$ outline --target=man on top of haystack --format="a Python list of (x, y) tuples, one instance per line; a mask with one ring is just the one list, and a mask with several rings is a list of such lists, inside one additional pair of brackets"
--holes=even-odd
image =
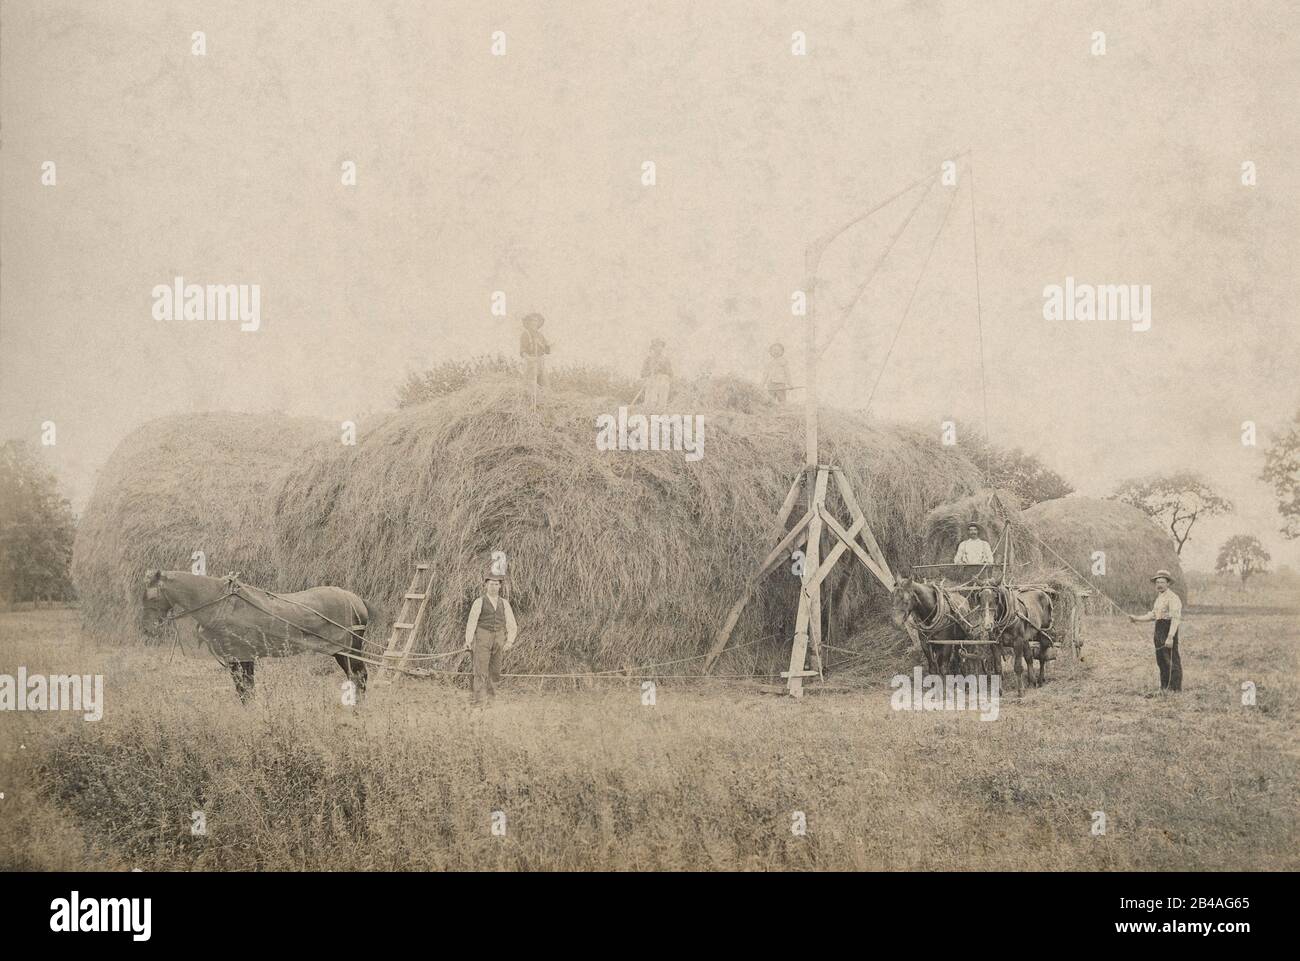
[(524, 376), (531, 403), (535, 407), (539, 391), (545, 388), (545, 360), (551, 349), (549, 343), (540, 330), (546, 320), (540, 313), (530, 313), (523, 318), (522, 323), (524, 328), (520, 342), (520, 355), (524, 362)]
[(784, 404), (786, 400), (786, 395), (791, 385), (791, 380), (789, 368), (784, 356), (784, 346), (779, 343), (773, 343), (769, 349), (771, 359), (767, 365), (764, 376), (764, 386), (774, 401), (779, 404)]
[(959, 545), (953, 563), (958, 564), (978, 564), (991, 565), (995, 563), (992, 546), (984, 539), (980, 525), (971, 522), (967, 527), (967, 536)]
[(652, 412), (665, 410), (668, 403), (671, 385), (672, 370), (671, 363), (665, 352), (666, 342), (660, 338), (656, 338), (651, 341), (649, 354), (643, 364), (641, 374), (644, 380), (644, 399), (646, 408)]

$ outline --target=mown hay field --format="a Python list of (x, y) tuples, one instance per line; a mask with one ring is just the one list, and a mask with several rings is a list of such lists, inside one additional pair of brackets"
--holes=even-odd
[[(1183, 651), (1186, 689), (1178, 698), (1155, 697), (1156, 673), (1148, 631), (1118, 619), (1088, 618), (1086, 661), (1059, 660), (1046, 688), (1003, 697), (999, 720), (982, 723), (975, 714), (891, 711), (888, 668), (800, 702), (722, 683), (660, 682), (654, 706), (643, 706), (639, 684), (620, 680), (592, 690), (524, 690), (520, 680), (488, 708), (474, 709), (454, 683), (410, 681), (373, 691), (357, 712), (339, 702), (340, 671), (324, 657), (261, 662), (255, 704), (239, 708), (229, 679), (215, 663), (137, 646), (111, 646), (80, 630), (77, 611), (0, 613), (0, 672), (99, 673), (106, 679), (105, 715), (97, 724), (57, 714), (0, 713), (0, 869), (204, 870), (471, 869), (806, 869), (1271, 870), (1300, 868), (1296, 829), (1297, 618), (1293, 616), (1191, 617)], [(1241, 705), (1241, 682), (1256, 683), (1257, 705)], [(195, 810), (205, 813), (207, 835), (190, 833)], [(1107, 813), (1106, 835), (1092, 834), (1095, 810)], [(795, 811), (807, 816), (806, 836), (791, 831)], [(504, 837), (490, 830), (497, 810), (506, 816)]]

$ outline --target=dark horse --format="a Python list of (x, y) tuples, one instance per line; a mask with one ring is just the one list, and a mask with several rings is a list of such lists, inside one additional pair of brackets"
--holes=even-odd
[(967, 620), (969, 605), (961, 595), (937, 586), (903, 576), (898, 579), (891, 595), (891, 609), (893, 624), (903, 630), (910, 615), (922, 640), (922, 650), (931, 673), (940, 674), (949, 673), (958, 656), (959, 645), (930, 643), (945, 640), (963, 640), (970, 637)]
[[(1045, 660), (1050, 659), (1048, 651), (1054, 641), (1046, 631), (1052, 627), (1052, 600), (1050, 594), (1040, 589), (986, 586), (978, 593), (982, 610), (981, 630), (1002, 645), (1012, 648), (1018, 693), (1023, 691), (1023, 675), (1028, 664), (1028, 678), (1032, 687), (1045, 682)], [(1033, 675), (1033, 643), (1038, 641), (1037, 657), (1039, 666), (1037, 682)]]
[(198, 624), (198, 633), (216, 657), (229, 667), (239, 698), (246, 703), (253, 693), (255, 658), (311, 652), (332, 654), (356, 688), (358, 695), (365, 693), (367, 664), (349, 655), (362, 653), (365, 629), (374, 614), (358, 595), (336, 587), (321, 587), (279, 595), (239, 582), (235, 575), (219, 578), (195, 575), (183, 571), (147, 571), (143, 599), (145, 613), (161, 619), (170, 613), (175, 617), (192, 616)]

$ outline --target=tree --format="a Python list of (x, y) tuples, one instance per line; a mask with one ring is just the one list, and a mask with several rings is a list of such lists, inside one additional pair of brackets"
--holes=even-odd
[(69, 569), (75, 530), (75, 521), (68, 501), (60, 496), (54, 475), (42, 465), (26, 443), (12, 439), (0, 446), (0, 600), (11, 602), (45, 600), (66, 600), (72, 597)]
[(1000, 447), (980, 438), (975, 441), (970, 456), (977, 466), (988, 473), (988, 487), (1012, 491), (1025, 507), (1044, 501), (1063, 497), (1074, 492), (1073, 486), (1034, 455), (1018, 448), (1010, 449)]
[(1220, 547), (1215, 569), (1217, 573), (1235, 573), (1239, 575), (1243, 585), (1252, 574), (1267, 571), (1270, 556), (1254, 535), (1234, 535)]
[(1214, 491), (1199, 475), (1189, 471), (1181, 471), (1173, 474), (1125, 481), (1119, 485), (1111, 497), (1138, 508), (1171, 532), (1179, 556), (1197, 520), (1203, 516), (1207, 517), (1225, 514), (1234, 510), (1231, 502)]
[(1265, 465), (1260, 478), (1273, 486), (1278, 503), (1278, 510), (1284, 521), (1280, 532), (1289, 539), (1300, 537), (1300, 410), (1287, 432), (1275, 439), (1265, 454)]

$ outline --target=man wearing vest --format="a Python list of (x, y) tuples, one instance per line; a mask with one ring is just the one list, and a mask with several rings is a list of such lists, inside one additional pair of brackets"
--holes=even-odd
[(1161, 569), (1150, 579), (1156, 584), (1157, 594), (1151, 611), (1139, 616), (1128, 615), (1130, 622), (1154, 621), (1154, 644), (1162, 691), (1181, 692), (1182, 672), (1178, 641), (1178, 635), (1182, 614), (1182, 604), (1180, 598), (1171, 588), (1172, 577), (1169, 571)]
[(503, 576), (490, 573), (484, 581), (483, 593), (472, 605), (467, 622), (465, 636), (465, 650), (472, 650), (472, 687), (474, 703), (480, 703), (485, 697), (494, 697), (501, 678), (502, 655), (512, 648), (517, 632), (517, 626), (509, 601), (500, 595)]

